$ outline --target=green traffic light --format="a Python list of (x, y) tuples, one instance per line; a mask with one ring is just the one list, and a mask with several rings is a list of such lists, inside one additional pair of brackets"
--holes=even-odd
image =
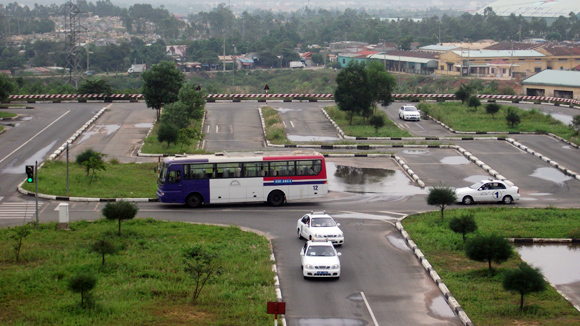
[(33, 182), (33, 178), (29, 177), (27, 180), (28, 183), (32, 183)]

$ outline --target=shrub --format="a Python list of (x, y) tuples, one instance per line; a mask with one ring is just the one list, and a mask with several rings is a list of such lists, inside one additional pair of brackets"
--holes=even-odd
[(489, 103), (491, 104), (487, 104), (485, 108), (487, 113), (492, 115), (492, 118), (494, 118), (494, 114), (498, 112), (500, 112), (499, 111), (501, 107), (499, 104), (495, 103)]
[(432, 205), (440, 207), (441, 215), (442, 220), (444, 216), (444, 211), (445, 207), (452, 204), (456, 201), (457, 197), (455, 191), (451, 187), (445, 186), (438, 186), (430, 189), (426, 200), (428, 205)]
[(542, 274), (539, 269), (531, 267), (525, 263), (521, 263), (517, 266), (520, 268), (506, 271), (503, 276), (502, 283), (503, 288), (507, 291), (520, 293), (520, 310), (523, 310), (524, 302), (524, 296), (528, 293), (546, 291), (546, 282)]
[(465, 234), (475, 232), (477, 229), (477, 225), (474, 219), (474, 214), (471, 212), (465, 212), (458, 218), (456, 217), (452, 218), (449, 224), (449, 227), (453, 232), (462, 234), (464, 244), (465, 242)]
[(169, 147), (171, 143), (175, 143), (178, 141), (179, 137), (179, 131), (178, 127), (172, 124), (162, 123), (158, 131), (158, 141), (162, 143), (162, 142), (166, 141), (167, 143), (167, 147)]
[(121, 232), (121, 224), (122, 220), (126, 220), (133, 219), (136, 215), (139, 209), (135, 204), (123, 200), (116, 202), (108, 202), (102, 210), (102, 213), (105, 218), (109, 220), (118, 220), (118, 236)]
[(509, 126), (513, 128), (514, 127), (518, 125), (521, 121), (521, 117), (520, 116), (516, 111), (516, 110), (512, 108), (508, 108), (506, 115), (506, 121)]
[(475, 111), (476, 111), (479, 106), (481, 106), (481, 102), (477, 96), (471, 96), (468, 101), (468, 105), (469, 107), (473, 107)]
[(96, 286), (97, 280), (95, 276), (88, 274), (80, 274), (69, 280), (68, 285), (68, 289), (73, 292), (81, 294), (81, 307), (85, 307), (85, 300), (90, 297), (90, 291)]
[(513, 253), (510, 243), (505, 239), (499, 236), (493, 234), (488, 236), (480, 235), (470, 239), (465, 244), (465, 252), (467, 257), (472, 260), (482, 262), (488, 262), (490, 273), (492, 270), (492, 262), (499, 264), (508, 260)]

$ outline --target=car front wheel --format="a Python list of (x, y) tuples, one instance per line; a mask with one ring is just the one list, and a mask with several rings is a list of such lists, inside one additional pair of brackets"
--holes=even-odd
[(465, 205), (469, 205), (473, 203), (473, 198), (469, 196), (467, 196), (462, 199), (462, 203)]
[(510, 196), (505, 196), (502, 201), (503, 201), (504, 204), (511, 204), (513, 202), (513, 198)]
[(299, 239), (303, 239), (302, 235), (301, 234), (300, 229), (297, 230), (298, 237)]

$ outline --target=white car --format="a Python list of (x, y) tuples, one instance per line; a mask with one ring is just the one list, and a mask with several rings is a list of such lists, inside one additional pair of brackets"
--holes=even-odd
[(326, 239), (335, 245), (341, 246), (344, 242), (344, 235), (341, 229), (339, 228), (340, 224), (335, 222), (332, 217), (324, 212), (311, 212), (300, 218), (297, 222), (297, 230), (298, 238), (300, 239), (304, 238), (308, 240), (326, 240)]
[(312, 277), (334, 278), (339, 279), (341, 270), (339, 255), (341, 257), (341, 253), (337, 252), (333, 245), (330, 241), (322, 240), (313, 240), (311, 241), (307, 241), (302, 248), (300, 253), (301, 259), (301, 266), (304, 278), (306, 279)]
[(415, 106), (411, 105), (403, 105), (399, 110), (399, 119), (408, 120), (420, 121), (420, 117), (421, 115), (419, 111)]
[(476, 202), (502, 202), (505, 204), (510, 204), (515, 200), (519, 200), (520, 198), (519, 188), (516, 186), (512, 186), (501, 180), (483, 180), (476, 183), (469, 187), (457, 188), (455, 192), (457, 196), (457, 202), (461, 202), (466, 205)]

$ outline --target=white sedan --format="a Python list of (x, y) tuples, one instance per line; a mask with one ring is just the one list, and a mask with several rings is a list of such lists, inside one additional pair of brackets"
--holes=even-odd
[(325, 240), (327, 239), (335, 245), (342, 245), (344, 242), (344, 235), (341, 229), (339, 228), (340, 224), (335, 222), (332, 217), (324, 212), (312, 212), (307, 214), (306, 214), (297, 221), (297, 234), (300, 239), (304, 238), (308, 240)]
[(505, 204), (510, 204), (515, 200), (519, 200), (520, 198), (519, 188), (516, 186), (512, 186), (501, 180), (483, 180), (476, 183), (469, 187), (457, 188), (455, 192), (457, 196), (457, 202), (461, 202), (466, 205), (476, 202), (502, 202)]
[(301, 266), (304, 278), (306, 279), (310, 277), (334, 278), (339, 279), (341, 270), (339, 255), (341, 257), (341, 253), (337, 252), (332, 243), (324, 240), (313, 240), (311, 241), (307, 241), (300, 251), (301, 261)]
[(415, 106), (411, 105), (403, 105), (399, 110), (399, 119), (420, 121), (420, 113), (418, 109)]

